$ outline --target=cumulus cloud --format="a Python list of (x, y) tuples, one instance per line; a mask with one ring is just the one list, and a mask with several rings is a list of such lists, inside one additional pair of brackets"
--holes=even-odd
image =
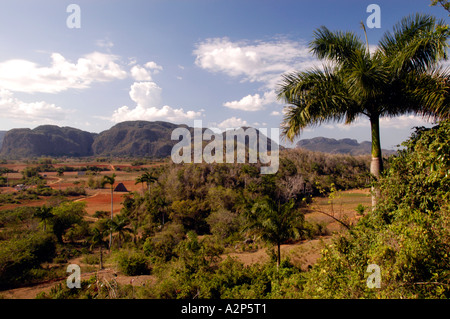
[(235, 101), (227, 102), (223, 104), (224, 106), (232, 109), (236, 109), (246, 111), (258, 111), (264, 109), (264, 106), (268, 104), (275, 103), (276, 101), (276, 96), (275, 91), (271, 90), (271, 91), (266, 92), (261, 96), (258, 94), (252, 95), (248, 95), (244, 97), (239, 101)]
[[(426, 119), (421, 116), (412, 114), (406, 115), (407, 114), (394, 117), (384, 117), (380, 118), (380, 125), (381, 129), (388, 129), (392, 128), (401, 130), (404, 129), (408, 129), (412, 128), (416, 126), (422, 126), (432, 124), (432, 122)], [(361, 117), (357, 119), (357, 120), (350, 124), (341, 123), (330, 123), (322, 125), (326, 128), (331, 129), (336, 129), (348, 131), (349, 130), (356, 127), (365, 127), (370, 128), (370, 120), (366, 117)]]
[(114, 43), (108, 38), (104, 38), (106, 39), (101, 39), (96, 41), (95, 43), (98, 47), (107, 49), (107, 50), (113, 47), (114, 45)]
[(399, 115), (401, 116), (393, 117), (386, 117), (380, 118), (380, 126), (384, 128), (389, 128), (404, 129), (411, 128), (415, 126), (421, 126), (428, 125), (433, 123), (430, 119), (430, 121), (421, 116), (417, 115)]
[(232, 117), (225, 120), (218, 124), (217, 125), (218, 128), (223, 129), (231, 129), (235, 128), (244, 127), (248, 126), (248, 122), (244, 120), (243, 120), (240, 118)]
[(137, 81), (151, 81), (152, 79), (151, 75), (159, 73), (159, 71), (163, 70), (162, 66), (161, 66), (156, 63), (152, 61), (145, 63), (143, 67), (139, 65), (136, 65), (136, 61), (134, 61), (133, 66), (130, 71), (131, 72), (131, 76)]
[(146, 108), (141, 106), (142, 105), (137, 105), (135, 108), (131, 109), (127, 106), (120, 107), (119, 109), (115, 110), (113, 114), (112, 119), (116, 123), (124, 121), (138, 120), (142, 120), (153, 121), (160, 120), (172, 122), (182, 122), (187, 120), (191, 120), (201, 116), (201, 112), (189, 111), (185, 112), (183, 108), (175, 109), (171, 107), (166, 105), (160, 108), (156, 107), (150, 107)]
[(13, 93), (7, 90), (1, 88), (0, 93), (0, 111), (2, 114), (2, 118), (17, 120), (36, 123), (41, 122), (49, 122), (53, 123), (59, 121), (65, 120), (71, 111), (65, 110), (58, 106), (43, 101), (35, 102), (24, 102), (15, 97)]
[(273, 41), (238, 41), (234, 42), (227, 38), (212, 38), (204, 41), (198, 44), (193, 52), (196, 57), (195, 61), (196, 65), (211, 72), (218, 72), (223, 73), (231, 77), (239, 78), (241, 82), (256, 82), (262, 85), (261, 89), (266, 92), (262, 96), (259, 94), (250, 94), (236, 101), (225, 102), (224, 106), (236, 109), (250, 111), (255, 111), (262, 110), (266, 104), (276, 103), (275, 90), (281, 78), (281, 74), (298, 70), (305, 70), (315, 66), (320, 66), (320, 62), (310, 54), (309, 49), (304, 43), (291, 41), (284, 39), (277, 39)]
[(131, 68), (130, 73), (131, 71), (131, 76), (137, 81), (149, 81), (152, 79), (151, 76), (150, 72), (144, 68), (138, 65), (135, 65)]
[(126, 78), (127, 74), (117, 62), (118, 57), (114, 55), (97, 52), (93, 52), (78, 59), (76, 63), (69, 62), (66, 58), (59, 53), (51, 53), (51, 66), (41, 66), (33, 62), (27, 60), (15, 59), (6, 61), (0, 63), (0, 87), (11, 91), (33, 93), (39, 92), (44, 93), (56, 93), (64, 91), (71, 88), (80, 89), (85, 89), (95, 82), (103, 82)]
[(145, 65), (146, 68), (153, 71), (154, 74), (157, 74), (158, 72), (163, 70), (163, 67), (152, 61), (148, 62)]
[(162, 89), (154, 82), (136, 82), (131, 85), (129, 94), (131, 99), (138, 105), (145, 107), (158, 106), (161, 102), (161, 97)]
[(274, 89), (281, 74), (289, 71), (306, 69), (314, 65), (318, 64), (316, 59), (312, 57), (306, 44), (301, 43), (288, 40), (277, 40), (269, 42), (259, 41), (252, 42), (246, 41), (241, 41), (233, 42), (226, 38), (212, 38), (204, 41), (198, 44), (193, 52), (196, 57), (195, 62), (197, 66), (212, 72), (221, 72), (233, 77), (240, 77), (241, 81), (260, 82), (270, 89)]
[(133, 109), (128, 106), (123, 106), (115, 110), (112, 115), (111, 120), (116, 123), (124, 121), (137, 120), (146, 120), (151, 121), (160, 120), (174, 122), (182, 122), (200, 117), (202, 113), (193, 111), (186, 111), (182, 108), (175, 109), (167, 105), (161, 106), (161, 97), (162, 89), (154, 82), (134, 82), (129, 91), (130, 98), (137, 104)]

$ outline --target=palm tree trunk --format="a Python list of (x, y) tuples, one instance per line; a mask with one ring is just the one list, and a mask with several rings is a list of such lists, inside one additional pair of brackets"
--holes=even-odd
[(101, 245), (103, 244), (100, 244), (100, 270), (104, 269), (103, 268), (103, 264), (102, 251), (102, 247)]
[[(375, 177), (375, 181), (378, 181), (383, 168), (382, 157), (381, 145), (380, 140), (380, 135), (379, 116), (375, 115), (370, 118), (371, 127), (372, 145), (372, 158), (370, 168), (370, 173)], [(374, 209), (377, 203), (377, 199), (378, 199), (380, 195), (380, 190), (376, 187), (372, 186), (372, 210)]]
[(281, 259), (280, 246), (280, 242), (278, 242), (277, 245), (277, 272), (278, 272), (280, 264)]

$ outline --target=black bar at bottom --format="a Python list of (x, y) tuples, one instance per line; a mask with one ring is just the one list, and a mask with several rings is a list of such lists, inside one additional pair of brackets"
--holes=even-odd
[(241, 300), (213, 300), (209, 299), (201, 300), (127, 300), (123, 299), (115, 300), (6, 300), (0, 300), (0, 308), (6, 315), (11, 310), (17, 318), (33, 315), (44, 314), (46, 318), (53, 317), (63, 318), (67, 315), (74, 316), (85, 316), (91, 314), (98, 314), (104, 316), (113, 315), (115, 319), (119, 314), (121, 319), (144, 318), (280, 318), (286, 317), (291, 318), (313, 317), (359, 315), (384, 315), (401, 313), (403, 317), (408, 314), (415, 314), (432, 309), (433, 314), (447, 313), (450, 305), (450, 300), (273, 300), (257, 299)]

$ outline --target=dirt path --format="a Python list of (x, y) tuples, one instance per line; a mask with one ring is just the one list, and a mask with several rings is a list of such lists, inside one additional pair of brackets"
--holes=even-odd
[(62, 181), (63, 179), (58, 177), (56, 181), (52, 181), (47, 183), (47, 185), (51, 185), (56, 184)]

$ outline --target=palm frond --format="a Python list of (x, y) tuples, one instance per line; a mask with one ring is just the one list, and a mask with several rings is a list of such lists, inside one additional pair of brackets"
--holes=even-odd
[[(285, 115), (282, 125), (282, 134), (292, 141), (305, 127), (318, 125), (324, 122), (333, 121), (340, 121), (346, 118), (347, 112), (358, 109), (354, 107), (355, 103), (351, 99), (347, 90), (337, 72), (332, 72), (334, 71), (324, 66), (324, 70), (314, 69), (310, 71), (287, 74), (283, 76), (283, 80), (278, 91), (278, 98), (289, 104), (285, 109)], [(347, 120), (355, 118), (351, 113)]]
[(358, 36), (351, 32), (343, 32), (339, 31), (333, 32), (324, 26), (323, 26), (314, 31), (314, 40), (309, 43), (312, 53), (320, 59), (328, 59), (337, 63), (340, 65), (347, 64), (350, 59), (358, 52), (362, 52), (366, 53), (366, 49), (364, 44)]
[(423, 14), (418, 14), (403, 18), (393, 29), (393, 33), (389, 32), (385, 33), (379, 43), (379, 54), (385, 57), (393, 69), (406, 72), (413, 71), (425, 72), (428, 67), (435, 65), (440, 59), (447, 59), (447, 40), (449, 33), (448, 27), (443, 20), (436, 21), (435, 17)]
[(450, 70), (437, 67), (431, 69), (427, 72), (419, 76), (411, 77), (407, 86), (411, 91), (411, 93), (419, 106), (418, 113), (431, 119), (439, 120), (450, 119), (450, 99), (449, 95), (450, 91)]
[(355, 54), (351, 65), (341, 70), (341, 75), (348, 88), (349, 93), (356, 99), (357, 99), (360, 105), (368, 103), (374, 104), (380, 95), (382, 95), (387, 82), (389, 82), (389, 73), (387, 69), (380, 60), (374, 58), (362, 53)]

